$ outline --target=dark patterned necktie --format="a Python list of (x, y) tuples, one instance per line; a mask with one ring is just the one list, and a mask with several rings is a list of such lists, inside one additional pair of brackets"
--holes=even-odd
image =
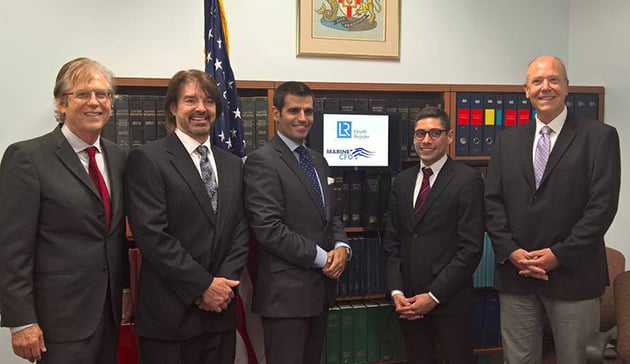
[(197, 147), (197, 152), (200, 156), (200, 168), (202, 177), (207, 193), (210, 198), (213, 211), (216, 213), (217, 209), (218, 195), (218, 186), (216, 180), (209, 162), (208, 153), (208, 149), (205, 145), (201, 145)]
[(87, 148), (87, 152), (89, 157), (88, 168), (88, 172), (89, 176), (97, 188), (99, 192), (102, 199), (105, 211), (106, 219), (106, 226), (108, 230), (109, 228), (111, 216), (111, 205), (110, 196), (104, 178), (99, 169), (95, 157), (96, 151), (96, 147), (92, 146)]
[(311, 184), (318, 199), (318, 204), (320, 208), (324, 211), (323, 197), (319, 182), (310, 156), (304, 147), (305, 146), (298, 146), (295, 150), (299, 155), (299, 161), (301, 166), (305, 172)]
[(432, 168), (425, 167), (421, 169), (423, 173), (423, 178), (421, 184), (420, 191), (415, 202), (414, 207), (414, 214), (415, 218), (418, 218), (421, 207), (427, 199), (430, 189), (429, 179), (433, 174)]

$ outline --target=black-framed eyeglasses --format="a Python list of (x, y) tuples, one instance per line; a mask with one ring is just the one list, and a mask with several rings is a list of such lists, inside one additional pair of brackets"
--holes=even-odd
[(93, 92), (96, 98), (99, 102), (103, 102), (107, 100), (111, 100), (113, 94), (109, 90), (103, 89), (77, 89), (70, 92), (63, 93), (62, 95), (67, 96), (71, 95), (76, 98), (80, 100), (86, 101), (90, 99)]
[(418, 129), (414, 131), (414, 136), (415, 138), (420, 140), (424, 139), (427, 134), (429, 135), (430, 139), (435, 140), (441, 137), (442, 133), (449, 131), (445, 129), (441, 129), (433, 128), (435, 129), (426, 130), (422, 129)]

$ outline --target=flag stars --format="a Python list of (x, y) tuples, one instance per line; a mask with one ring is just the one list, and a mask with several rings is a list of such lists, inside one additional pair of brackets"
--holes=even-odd
[(212, 59), (212, 56), (211, 52), (208, 52), (206, 58), (206, 63), (211, 63)]
[(208, 39), (209, 41), (212, 37), (213, 39), (213, 34), (212, 29), (211, 27), (208, 31)]
[(214, 64), (215, 68), (215, 72), (216, 71), (220, 69), (222, 70), (223, 69), (222, 66), (222, 62), (218, 59), (216, 59)]
[(225, 142), (225, 136), (223, 131), (220, 131), (222, 132), (218, 135), (221, 140), (221, 142)]
[(227, 139), (227, 141), (225, 142), (229, 149), (232, 149), (232, 143), (231, 139)]
[(239, 108), (237, 106), (237, 108), (234, 112), (233, 110), (234, 116), (235, 120), (236, 118), (240, 119), (241, 117), (241, 113)]
[(231, 138), (236, 138), (237, 134), (237, 130), (233, 128), (230, 130), (231, 136)]
[(222, 40), (220, 39), (218, 41), (217, 39), (217, 43), (220, 50), (222, 47)]

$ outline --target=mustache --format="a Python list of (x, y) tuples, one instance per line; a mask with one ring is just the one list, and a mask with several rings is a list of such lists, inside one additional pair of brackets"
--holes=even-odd
[(198, 117), (202, 117), (207, 118), (208, 116), (209, 115), (205, 112), (193, 112), (191, 115), (192, 118)]

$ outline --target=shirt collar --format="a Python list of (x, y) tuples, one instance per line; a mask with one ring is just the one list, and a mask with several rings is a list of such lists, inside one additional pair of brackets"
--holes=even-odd
[(295, 151), (296, 148), (304, 144), (299, 144), (291, 139), (283, 135), (282, 133), (278, 132), (277, 133), (280, 138), (287, 146), (291, 151)]
[(566, 106), (565, 106), (562, 112), (550, 122), (547, 124), (545, 124), (538, 118), (537, 114), (535, 118), (536, 122), (536, 135), (540, 134), (540, 131), (545, 125), (549, 127), (554, 133), (559, 134), (566, 120), (568, 112)]
[(62, 133), (70, 145), (76, 153), (82, 152), (88, 148), (88, 147), (93, 146), (97, 149), (97, 151), (101, 152), (100, 139), (100, 134), (93, 145), (88, 144), (77, 136), (67, 127), (65, 123), (63, 123), (61, 129)]
[(209, 138), (203, 143), (201, 144), (197, 141), (177, 128), (175, 128), (174, 132), (179, 139), (182, 143), (189, 154), (193, 154), (196, 150), (199, 145), (205, 145), (208, 149), (208, 155), (211, 156), (212, 152), (211, 146), (209, 140), (211, 139)]
[(427, 167), (431, 168), (432, 171), (434, 176), (438, 176), (437, 175), (442, 168), (446, 162), (447, 158), (448, 158), (446, 154), (444, 154), (441, 158), (431, 165), (426, 165), (421, 159), (420, 165), (421, 169), (419, 173), (422, 173), (422, 168)]

